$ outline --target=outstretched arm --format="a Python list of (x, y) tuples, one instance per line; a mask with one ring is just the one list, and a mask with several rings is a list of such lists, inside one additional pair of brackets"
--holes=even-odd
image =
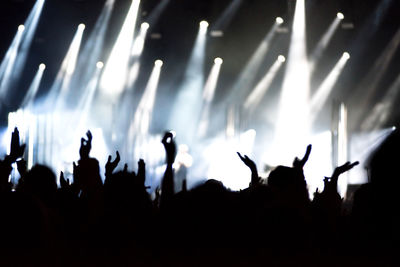
[(250, 159), (247, 155), (242, 156), (238, 151), (237, 153), (239, 157), (246, 166), (250, 169), (252, 174), (251, 178), (250, 187), (254, 186), (259, 185), (261, 180), (259, 176), (258, 175), (257, 167), (254, 161)]

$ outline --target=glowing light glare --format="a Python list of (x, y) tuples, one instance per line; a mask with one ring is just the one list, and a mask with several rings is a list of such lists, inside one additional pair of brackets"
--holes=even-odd
[(145, 22), (141, 24), (141, 29), (146, 30), (148, 30), (150, 26), (147, 22)]
[(397, 129), (396, 126), (394, 126), (391, 128), (393, 132), (394, 131)]
[(343, 55), (343, 59), (346, 60), (350, 59), (350, 54), (348, 52), (344, 52)]
[(123, 91), (126, 83), (129, 69), (128, 67), (131, 53), (132, 43), (135, 38), (134, 33), (138, 13), (139, 5), (140, 0), (132, 0), (132, 3), (125, 19), (124, 23), (112, 50), (109, 57), (104, 69), (100, 84), (103, 91), (109, 94), (116, 96)]
[(223, 62), (224, 61), (220, 58), (218, 57), (214, 59), (214, 63), (217, 64), (221, 65)]
[(264, 95), (265, 95), (277, 74), (281, 66), (285, 61), (285, 57), (280, 55), (275, 62), (270, 68), (265, 75), (261, 80), (255, 87), (248, 97), (246, 99), (244, 103), (244, 107), (249, 110), (252, 111), (257, 107), (261, 100)]
[(18, 26), (18, 31), (24, 31), (25, 30), (25, 26), (21, 24), (21, 25)]
[(344, 18), (344, 17), (343, 13), (339, 12), (337, 14), (337, 18), (341, 20), (345, 19)]
[(41, 63), (39, 66), (40, 71), (41, 70), (45, 70), (46, 66), (45, 64)]
[(277, 17), (276, 19), (276, 23), (279, 25), (284, 23), (284, 21), (281, 17)]
[(96, 64), (96, 66), (98, 69), (102, 69), (104, 67), (104, 63), (100, 61), (99, 60)]
[(85, 24), (81, 23), (82, 24), (79, 24), (78, 28), (81, 32), (82, 31), (85, 29)]
[(157, 67), (161, 67), (163, 65), (163, 61), (161, 60), (156, 60), (154, 63), (155, 66)]

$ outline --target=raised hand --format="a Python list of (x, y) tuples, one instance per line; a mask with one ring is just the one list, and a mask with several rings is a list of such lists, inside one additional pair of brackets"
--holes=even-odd
[(25, 175), (27, 172), (27, 164), (25, 160), (23, 159), (16, 161), (17, 165), (17, 169), (21, 177), (25, 176)]
[(261, 180), (258, 175), (257, 167), (253, 160), (252, 160), (246, 155), (242, 156), (238, 151), (237, 153), (239, 157), (246, 166), (249, 167), (252, 173), (252, 176), (250, 186), (254, 186), (260, 183)]
[(162, 140), (162, 142), (166, 151), (166, 157), (167, 163), (168, 165), (172, 165), (174, 163), (176, 155), (176, 145), (173, 139), (173, 134), (170, 132), (166, 132)]
[(81, 138), (81, 144), (79, 152), (80, 156), (81, 159), (85, 159), (89, 158), (89, 154), (92, 146), (91, 144), (92, 140), (92, 135), (90, 131), (87, 131), (86, 135), (87, 137), (87, 139)]
[(304, 156), (300, 161), (300, 159), (296, 157), (294, 160), (293, 165), (294, 168), (299, 169), (303, 169), (305, 165), (308, 160), (312, 149), (312, 145), (311, 144), (307, 146), (307, 148), (306, 152)]
[(144, 186), (145, 183), (145, 163), (143, 159), (140, 159), (138, 162), (138, 168), (137, 177)]
[(331, 179), (338, 179), (339, 176), (344, 173), (348, 171), (359, 164), (359, 162), (358, 161), (351, 163), (352, 162), (347, 162), (344, 164), (340, 166), (336, 167), (332, 175)]
[(70, 183), (69, 179), (65, 179), (64, 176), (64, 174), (61, 170), (60, 175), (60, 183), (61, 189), (69, 189), (70, 187)]
[(107, 176), (111, 175), (117, 166), (120, 161), (120, 155), (118, 151), (116, 151), (116, 157), (114, 161), (111, 161), (112, 157), (113, 156), (109, 155), (107, 162), (105, 166), (105, 168), (106, 176)]
[(10, 157), (11, 162), (15, 162), (17, 159), (22, 157), (24, 153), (26, 144), (22, 144), (21, 146), (20, 141), (19, 132), (17, 128), (15, 127), (14, 131), (13, 131), (11, 139), (10, 152), (9, 159)]

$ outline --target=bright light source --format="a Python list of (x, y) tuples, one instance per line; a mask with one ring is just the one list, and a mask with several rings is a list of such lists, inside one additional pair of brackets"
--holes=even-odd
[(350, 58), (350, 54), (348, 52), (344, 52), (343, 54), (343, 58), (346, 60), (348, 60)]
[(18, 31), (24, 31), (25, 27), (25, 26), (21, 24), (21, 25), (18, 26)]
[(218, 57), (214, 59), (214, 63), (217, 64), (221, 65), (223, 62), (223, 60), (219, 57)]
[(281, 23), (282, 25), (284, 21), (281, 17), (277, 17), (276, 19), (276, 23), (280, 25)]
[(145, 22), (141, 24), (141, 28), (144, 30), (146, 30), (151, 26), (146, 22)]
[(395, 131), (397, 129), (396, 126), (393, 126), (392, 129), (392, 131)]
[(161, 67), (163, 65), (163, 61), (161, 60), (156, 60), (154, 64), (156, 65), (154, 66)]
[(344, 17), (343, 13), (339, 12), (337, 14), (337, 18), (341, 20), (345, 19), (344, 18)]
[(85, 29), (85, 24), (81, 23), (80, 25), (79, 23), (78, 29), (82, 31)]
[(284, 61), (285, 63), (286, 59), (283, 55), (279, 55), (278, 58), (279, 61), (283, 63)]
[(45, 70), (46, 66), (45, 64), (41, 63), (39, 66), (40, 71), (41, 70)]
[(96, 64), (96, 66), (98, 69), (102, 69), (104, 67), (104, 63), (102, 61), (98, 61)]
[(207, 21), (201, 21), (200, 23), (200, 27), (205, 29), (208, 28), (209, 24)]

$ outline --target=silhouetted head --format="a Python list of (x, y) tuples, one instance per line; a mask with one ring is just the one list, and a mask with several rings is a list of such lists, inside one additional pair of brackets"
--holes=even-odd
[(303, 172), (298, 170), (299, 169), (283, 166), (278, 166), (272, 171), (271, 172), (268, 179), (268, 185), (278, 188), (282, 189), (290, 187), (294, 187), (301, 186), (301, 187), (306, 186), (305, 179)]
[(49, 168), (43, 165), (35, 165), (26, 175), (23, 180), (20, 181), (19, 187), (23, 192), (29, 193), (38, 198), (47, 204), (51, 203), (54, 199), (57, 189), (56, 177), (53, 171)]

